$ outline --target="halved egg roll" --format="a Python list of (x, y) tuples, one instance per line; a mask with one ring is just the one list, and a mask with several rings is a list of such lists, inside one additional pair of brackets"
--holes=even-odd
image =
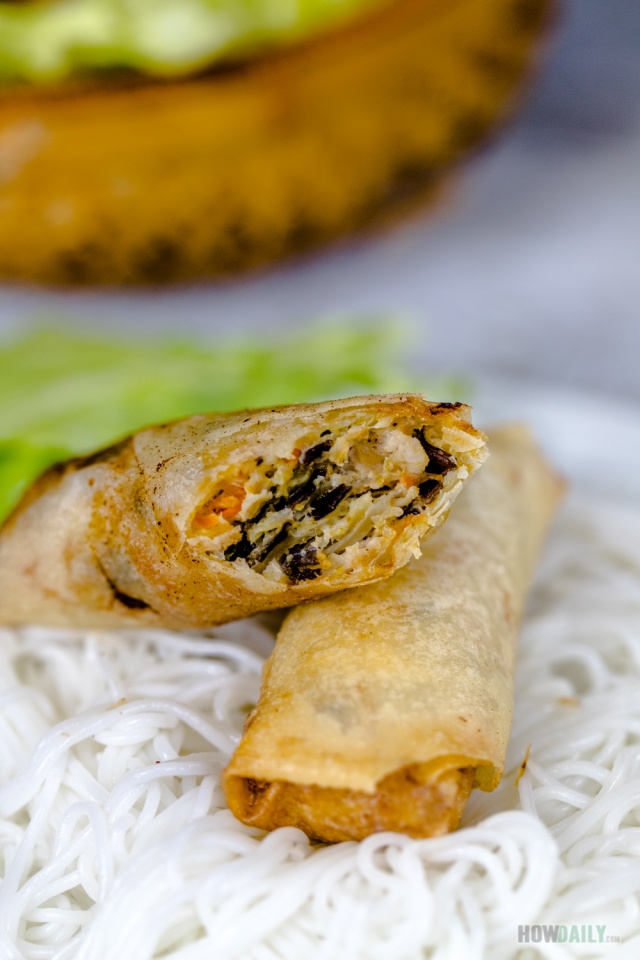
[(93, 625), (166, 625), (178, 627), (207, 627), (264, 610), (283, 607), (388, 576), (419, 552), (419, 540), (441, 524), (463, 483), (485, 457), (485, 437), (470, 425), (470, 408), (460, 404), (434, 404), (417, 395), (387, 395), (216, 415), (201, 415), (142, 431), (106, 450), (53, 467), (38, 480), (0, 531), (0, 622)]
[(514, 426), (496, 431), (490, 438), (491, 457), (457, 502), (446, 524), (425, 548), (423, 554), (387, 580), (297, 608), (287, 615), (265, 670), (259, 702), (248, 718), (241, 741), (223, 777), (230, 810), (243, 822), (266, 829), (293, 824), (320, 841), (359, 840), (376, 831), (391, 830), (419, 837), (439, 835), (456, 828), (472, 786), (492, 791), (502, 776), (512, 717), (514, 659), (517, 629), (538, 553), (562, 487), (525, 427)]

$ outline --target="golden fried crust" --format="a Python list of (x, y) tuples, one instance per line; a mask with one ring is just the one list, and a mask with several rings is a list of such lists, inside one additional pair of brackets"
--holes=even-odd
[[(469, 408), (459, 404), (430, 404), (419, 396), (406, 394), (367, 397), (220, 415), (202, 415), (144, 430), (106, 450), (52, 468), (35, 483), (0, 531), (0, 622), (92, 625), (96, 626), (157, 625), (204, 627), (325, 595), (344, 588), (390, 575), (397, 566), (407, 562), (420, 540), (441, 523), (466, 476), (485, 456), (484, 437), (469, 424)], [(469, 464), (420, 514), (399, 519), (397, 536), (388, 526), (390, 548), (369, 560), (357, 560), (339, 584), (323, 576), (295, 584), (269, 579), (242, 562), (229, 562), (212, 555), (210, 539), (192, 535), (192, 518), (211, 486), (213, 474), (247, 460), (288, 457), (301, 435), (313, 438), (325, 428), (347, 429), (358, 423), (414, 420), (445, 434)]]
[[(345, 835), (361, 837), (378, 816), (384, 827), (426, 836), (458, 821), (466, 796), (469, 770), (474, 785), (489, 791), (501, 780), (511, 725), (515, 650), (519, 620), (539, 549), (563, 487), (526, 429), (517, 425), (489, 434), (491, 454), (484, 468), (469, 482), (440, 532), (426, 544), (421, 558), (410, 562), (389, 579), (296, 608), (286, 616), (274, 650), (264, 669), (259, 701), (246, 720), (243, 737), (227, 769), (224, 782), (230, 808), (240, 820), (265, 826), (310, 823), (314, 836), (334, 840), (337, 827)], [(433, 815), (424, 815), (423, 804), (435, 803)], [(411, 820), (412, 803), (418, 803), (417, 819)], [(257, 800), (251, 784), (261, 784)]]
[(364, 839), (371, 834), (389, 830), (415, 837), (438, 836), (453, 830), (457, 827), (473, 784), (474, 772), (472, 768), (450, 769), (441, 774), (437, 780), (429, 779), (420, 766), (415, 764), (394, 772), (381, 780), (374, 793), (283, 782), (268, 782), (225, 776), (224, 787), (231, 810), (243, 810), (242, 821), (249, 825), (268, 830), (283, 826), (294, 826), (303, 830), (310, 838), (326, 842)]
[(532, 60), (548, 16), (550, 0), (396, 0), (339, 31), (188, 80), (172, 82), (138, 80), (78, 83), (51, 89), (0, 88), (0, 276), (58, 284), (145, 284), (214, 276), (274, 261), (406, 210), (419, 198), (431, 198), (446, 169), (487, 136), (509, 109)]

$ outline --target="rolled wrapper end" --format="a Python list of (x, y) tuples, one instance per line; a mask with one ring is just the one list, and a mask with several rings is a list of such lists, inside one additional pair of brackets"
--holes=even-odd
[(456, 829), (473, 786), (492, 791), (501, 777), (491, 765), (475, 767), (469, 758), (450, 757), (426, 764), (410, 764), (391, 773), (378, 782), (373, 792), (362, 791), (280, 781), (263, 781), (232, 774), (229, 767), (222, 778), (229, 808), (245, 824), (267, 830), (283, 826), (297, 826), (313, 839), (328, 842), (359, 840), (373, 833), (387, 831), (399, 832), (414, 837), (439, 836)]

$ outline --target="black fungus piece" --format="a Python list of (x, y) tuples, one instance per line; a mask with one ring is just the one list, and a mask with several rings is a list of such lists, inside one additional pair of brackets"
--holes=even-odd
[(322, 573), (318, 563), (318, 549), (311, 545), (311, 540), (302, 544), (295, 544), (279, 561), (281, 567), (291, 582), (296, 583), (317, 578)]
[(315, 491), (315, 476), (312, 476), (303, 483), (294, 489), (289, 495), (286, 501), (287, 507), (292, 507), (310, 498)]
[(319, 465), (312, 473), (310, 477), (293, 489), (286, 500), (286, 506), (292, 507), (310, 498), (314, 493), (316, 489), (316, 481), (326, 475), (327, 471), (326, 465)]
[(311, 501), (311, 514), (314, 519), (321, 519), (331, 513), (348, 494), (350, 491), (350, 487), (344, 483), (314, 496)]
[(259, 508), (254, 516), (245, 521), (245, 525), (252, 525), (258, 522), (270, 511), (276, 512), (282, 509), (286, 504), (286, 498), (282, 496), (271, 500), (265, 501)]
[(298, 569), (297, 570), (294, 576), (293, 571), (289, 576), (291, 582), (296, 583), (315, 579), (320, 576), (322, 571), (320, 567), (306, 567), (308, 568)]
[(422, 511), (415, 505), (415, 501), (405, 506), (401, 514), (401, 517), (404, 517), (408, 515), (419, 515)]
[(413, 431), (413, 436), (418, 439), (423, 449), (429, 458), (428, 472), (444, 475), (451, 469), (455, 469), (457, 465), (455, 459), (440, 449), (433, 446), (425, 438), (423, 430), (417, 429)]
[(262, 543), (259, 547), (255, 548), (250, 560), (251, 565), (258, 563), (263, 562), (275, 548), (279, 544), (286, 539), (290, 525), (289, 523), (285, 523), (281, 529), (270, 539)]
[(325, 430), (321, 432), (320, 436), (323, 437), (329, 435), (330, 435), (331, 431), (330, 429), (325, 429)]
[[(242, 526), (245, 527), (256, 524), (269, 512), (277, 512), (287, 505), (287, 500), (283, 495), (274, 499), (263, 502), (254, 516), (248, 519)], [(273, 493), (276, 489), (276, 487), (272, 487), (269, 491)]]
[(238, 559), (247, 559), (253, 549), (253, 545), (248, 538), (244, 531), (241, 538), (242, 539), (226, 548), (224, 555), (225, 559), (229, 561), (234, 561)]
[(378, 488), (370, 489), (372, 490), (363, 492), (370, 492), (373, 499), (377, 499), (380, 496), (385, 492), (393, 489), (392, 485), (386, 485)]
[(317, 459), (324, 453), (330, 449), (333, 441), (329, 438), (329, 439), (322, 441), (306, 449), (301, 455), (299, 461), (300, 465), (305, 466)]
[(273, 501), (267, 499), (259, 508), (255, 515), (245, 522), (248, 525), (252, 525), (257, 523), (264, 517), (267, 512), (273, 505)]
[(433, 478), (429, 478), (421, 483), (419, 486), (419, 491), (420, 497), (425, 504), (430, 503), (436, 496), (441, 486), (441, 482)]

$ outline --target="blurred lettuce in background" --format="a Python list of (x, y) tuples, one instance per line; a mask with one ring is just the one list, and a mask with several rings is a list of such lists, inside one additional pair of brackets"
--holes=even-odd
[[(406, 360), (407, 330), (394, 321), (365, 318), (357, 321), (343, 319), (306, 326), (301, 332), (221, 341), (203, 338), (95, 336), (55, 326), (39, 327), (0, 346), (0, 521), (5, 517), (29, 483), (51, 462), (91, 451), (143, 426), (201, 412), (218, 411), (399, 390), (426, 391), (425, 382), (409, 372)], [(434, 399), (449, 399), (455, 385), (449, 380), (430, 382)]]

